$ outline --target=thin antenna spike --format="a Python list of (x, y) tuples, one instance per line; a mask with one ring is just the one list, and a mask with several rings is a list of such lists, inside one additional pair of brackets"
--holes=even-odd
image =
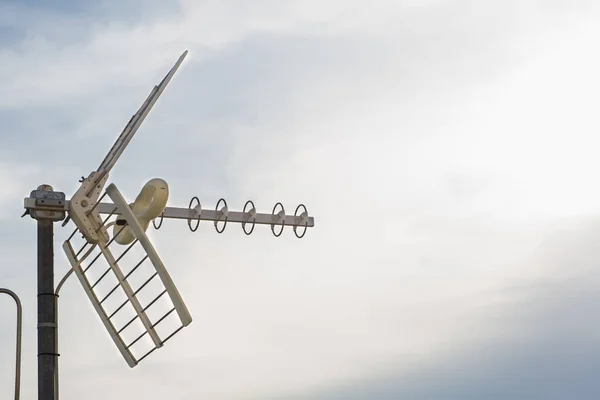
[(136, 238), (127, 248), (116, 260), (117, 263), (129, 252), (134, 245), (138, 243), (138, 241)]
[(122, 333), (125, 329), (131, 325), (135, 320), (139, 318), (139, 317), (137, 314), (129, 320), (124, 326), (117, 331), (118, 334)]
[(156, 350), (157, 350), (157, 347), (155, 347), (153, 348), (137, 360), (139, 361), (137, 362), (141, 362), (143, 360)]
[(76, 254), (76, 256), (80, 256), (79, 255), (89, 244), (89, 242), (86, 242), (79, 250)]
[(112, 319), (125, 305), (129, 303), (129, 300), (125, 300), (122, 304), (113, 311), (108, 317), (108, 319)]
[(133, 268), (125, 277), (125, 279), (126, 279), (135, 272), (138, 268), (138, 267), (142, 265), (144, 261), (145, 261), (148, 259), (148, 255), (145, 255)]
[[(84, 270), (83, 273), (87, 272), (98, 259), (102, 254), (103, 253), (99, 252), (90, 263)], [(79, 261), (81, 262), (84, 260), (82, 259)]]
[(171, 314), (176, 310), (174, 306), (170, 311), (169, 311), (155, 323), (154, 323), (153, 327), (155, 327), (168, 317)]
[(167, 293), (167, 290), (164, 290), (149, 303), (144, 309), (144, 311), (145, 311), (151, 307), (153, 305), (166, 293)]
[(120, 284), (118, 284), (116, 285), (100, 300), (100, 304), (103, 304), (105, 300), (107, 300), (120, 286)]
[(179, 58), (175, 64), (159, 84), (153, 88), (150, 94), (137, 112), (133, 115), (117, 140), (100, 165), (97, 170), (100, 174), (95, 182), (99, 181), (107, 174), (108, 174), (119, 158), (135, 134), (174, 75), (189, 52), (186, 50)]
[[(149, 333), (149, 331), (144, 331), (143, 333), (138, 336), (135, 340), (128, 345), (126, 346), (128, 350), (129, 349), (135, 344), (143, 337)], [(162, 346), (158, 346), (156, 347), (160, 347)]]
[(163, 343), (165, 343), (176, 334), (184, 328), (184, 326), (181, 326), (164, 339)]
[(134, 295), (136, 295), (146, 286), (159, 274), (156, 272), (149, 277), (134, 293)]
[(111, 270), (110, 266), (97, 280), (91, 287), (92, 291), (99, 283)]

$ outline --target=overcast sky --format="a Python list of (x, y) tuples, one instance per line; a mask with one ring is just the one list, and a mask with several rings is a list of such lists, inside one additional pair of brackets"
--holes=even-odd
[[(298, 241), (289, 228), (277, 239), (266, 226), (247, 237), (233, 224), (220, 236), (208, 222), (192, 234), (184, 221), (165, 221), (162, 230), (148, 232), (192, 313), (194, 322), (134, 369), (127, 368), (76, 279), (68, 281), (60, 295), (60, 386), (62, 399), (248, 399), (583, 400), (600, 398), (600, 320), (597, 311), (600, 306), (600, 186), (595, 184), (599, 160), (600, 4), (594, 1), (341, 0), (284, 0), (80, 1), (4, 0), (0, 2), (0, 242), (0, 285), (18, 292), (24, 305), (23, 399), (36, 397), (36, 227), (30, 218), (21, 219), (23, 198), (43, 182), (70, 195), (77, 189), (77, 180), (97, 167), (127, 121), (184, 50), (190, 54), (113, 171), (110, 180), (132, 201), (145, 181), (158, 176), (170, 182), (170, 206), (186, 207), (194, 195), (209, 209), (223, 196), (236, 211), (252, 198), (260, 212), (268, 212), (280, 200), (289, 212), (304, 202), (317, 225)], [(9, 398), (13, 383), (14, 307), (7, 296), (0, 298), (0, 355), (0, 397)], [(72, 229), (56, 226), (56, 282), (69, 268), (60, 246)]]

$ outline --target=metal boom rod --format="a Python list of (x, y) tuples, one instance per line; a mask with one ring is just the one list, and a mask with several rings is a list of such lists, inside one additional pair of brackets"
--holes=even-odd
[[(298, 215), (298, 212), (303, 205), (299, 205), (294, 215), (286, 215), (283, 206), (278, 202), (272, 213), (256, 213), (253, 202), (249, 201), (245, 205), (251, 204), (252, 208), (247, 211), (229, 211), (226, 203), (221, 209), (202, 209), (199, 202), (195, 207), (192, 207), (193, 201), (198, 200), (195, 196), (190, 203), (189, 208), (173, 207), (166, 207), (161, 215), (157, 218), (160, 222), (158, 228), (162, 222), (162, 218), (171, 219), (187, 220), (189, 224), (201, 221), (209, 221), (227, 223), (229, 222), (253, 225), (255, 224), (277, 226), (290, 226), (296, 228), (312, 228), (315, 224), (314, 217), (308, 215), (305, 207), (303, 212)], [(100, 202), (96, 204), (95, 209), (99, 214), (122, 215), (117, 206), (112, 203)], [(30, 198), (24, 198), (24, 205), (26, 209), (31, 209), (35, 208), (35, 200)], [(70, 202), (66, 201), (65, 208), (66, 212), (70, 210)], [(277, 205), (281, 206), (281, 210), (276, 213), (275, 209)], [(225, 202), (222, 198), (219, 202)]]
[[(166, 207), (161, 218), (172, 219), (193, 220), (214, 221), (219, 222), (225, 220), (220, 210), (213, 210), (209, 209), (203, 210), (199, 213), (196, 209), (192, 208)], [(297, 225), (310, 227), (314, 227), (314, 217), (308, 217), (306, 224), (303, 221), (300, 225), (298, 217), (291, 215), (285, 215), (283, 220), (275, 221), (272, 213), (255, 213), (255, 224), (269, 225), (274, 224), (281, 225), (282, 223), (287, 226), (292, 226)], [(228, 211), (227, 216), (227, 222), (242, 223), (253, 223), (253, 218), (246, 213), (238, 211)], [(109, 214), (116, 208), (112, 203), (100, 203), (98, 207), (100, 214)], [(118, 208), (114, 214), (120, 214)]]

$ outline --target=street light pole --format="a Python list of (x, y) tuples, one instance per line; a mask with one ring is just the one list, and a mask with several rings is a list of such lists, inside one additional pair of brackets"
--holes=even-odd
[(22, 308), (21, 303), (19, 297), (15, 293), (8, 289), (0, 288), (0, 292), (8, 295), (12, 297), (16, 303), (17, 309), (17, 321), (16, 344), (16, 360), (15, 383), (15, 400), (19, 400), (20, 396), (20, 383), (21, 361), (21, 348), (22, 326)]

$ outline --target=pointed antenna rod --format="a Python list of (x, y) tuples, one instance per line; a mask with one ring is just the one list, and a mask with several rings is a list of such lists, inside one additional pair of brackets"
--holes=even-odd
[[(175, 74), (187, 55), (189, 51), (184, 51), (175, 64), (159, 84), (153, 88), (150, 94), (137, 112), (133, 115), (124, 129), (100, 165), (97, 170), (98, 174), (94, 181), (95, 184), (101, 181), (104, 176), (108, 174), (115, 164), (137, 131), (164, 90)], [(94, 189), (95, 185), (91, 185), (87, 195), (89, 195)]]

